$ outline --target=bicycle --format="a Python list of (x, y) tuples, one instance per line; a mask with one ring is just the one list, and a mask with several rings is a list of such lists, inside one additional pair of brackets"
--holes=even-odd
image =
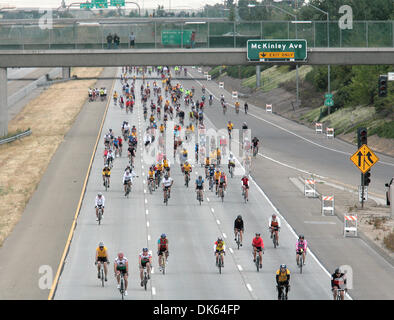
[(129, 198), (129, 195), (131, 191), (131, 182), (129, 182), (126, 187), (126, 190), (125, 197)]
[(286, 294), (284, 293), (285, 285), (278, 285), (277, 288), (279, 292), (279, 296), (278, 300), (287, 300), (288, 298)]
[(168, 190), (166, 187), (164, 190), (164, 201), (167, 207), (168, 203)]
[(149, 185), (149, 191), (151, 195), (154, 190), (155, 190), (155, 186), (153, 178), (150, 178), (149, 181), (148, 187)]
[[(261, 263), (260, 262), (260, 257), (259, 252), (260, 251), (256, 250), (256, 257), (255, 261), (256, 259), (255, 263), (257, 271), (258, 273), (260, 269), (260, 264), (263, 264)], [(261, 250), (262, 253), (265, 253), (263, 252), (265, 251)], [(253, 252), (254, 254), (254, 251)]]
[(104, 182), (105, 190), (106, 192), (109, 186), (109, 176), (104, 176)]
[(124, 300), (125, 291), (125, 287), (124, 276), (123, 272), (120, 272), (120, 286), (119, 290), (121, 294), (122, 300)]
[[(102, 287), (104, 287), (105, 279), (104, 264), (104, 262), (101, 262), (100, 264), (100, 268), (99, 272), (101, 281)], [(107, 264), (109, 264), (109, 261), (107, 261)]]
[(303, 249), (299, 249), (297, 253), (298, 253), (299, 257), (298, 264), (299, 269), (300, 267), (300, 272), (302, 275), (302, 269), (304, 264), (303, 257)]
[(210, 176), (209, 179), (209, 190), (213, 191), (213, 187), (214, 183), (213, 176)]
[(274, 248), (276, 248), (278, 245), (278, 241), (276, 233), (277, 230), (278, 232), (278, 229), (274, 228), (270, 228), (271, 232), (271, 237), (273, 241)]
[(162, 250), (160, 257), (160, 266), (162, 270), (163, 275), (165, 274), (166, 260), (165, 252), (163, 251)]
[(219, 252), (219, 254), (216, 258), (216, 264), (219, 270), (219, 274), (221, 274), (221, 270), (223, 265), (222, 266), (223, 252)]
[(103, 214), (103, 210), (102, 206), (98, 206), (98, 223), (100, 226)]
[(185, 174), (185, 184), (187, 188), (188, 188), (190, 177), (190, 175), (187, 171)]
[(253, 157), (256, 157), (258, 153), (258, 146), (253, 146)]
[(245, 189), (242, 185), (242, 196), (244, 200), (244, 203), (247, 203), (248, 199), (246, 191), (246, 187)]
[(203, 196), (202, 194), (202, 190), (197, 190), (197, 201), (198, 199), (200, 206), (202, 203)]
[(222, 203), (224, 200), (224, 191), (223, 186), (220, 186), (219, 188), (219, 192), (218, 194), (221, 199)]
[(238, 249), (239, 250), (241, 242), (240, 239), (240, 232), (241, 231), (237, 230), (236, 239), (236, 241)]
[(333, 289), (336, 290), (337, 294), (336, 295), (336, 299), (334, 300), (342, 300), (340, 292), (342, 291), (346, 291), (346, 289), (342, 289), (338, 288), (339, 289)]
[(146, 269), (146, 267), (144, 267), (144, 271), (143, 282), (144, 289), (147, 290), (148, 277)]
[(229, 168), (229, 172), (232, 179), (233, 177), (233, 171), (234, 169), (232, 164), (230, 164)]

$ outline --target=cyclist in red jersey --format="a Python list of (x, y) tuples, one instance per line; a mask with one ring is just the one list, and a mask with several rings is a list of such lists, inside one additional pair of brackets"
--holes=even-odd
[(242, 182), (242, 189), (244, 193), (245, 191), (247, 202), (248, 200), (248, 194), (249, 184), (249, 180), (247, 176), (245, 174), (241, 180)]
[(256, 262), (256, 252), (259, 252), (260, 260), (260, 268), (262, 268), (262, 252), (264, 249), (264, 245), (263, 240), (260, 236), (260, 233), (256, 233), (256, 237), (253, 239), (252, 244), (254, 251), (253, 253), (254, 259), (253, 261)]

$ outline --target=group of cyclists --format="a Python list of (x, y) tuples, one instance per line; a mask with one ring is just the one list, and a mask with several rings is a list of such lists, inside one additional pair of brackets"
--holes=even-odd
[[(168, 67), (154, 67), (155, 71), (162, 76), (162, 87), (168, 100), (162, 97), (160, 88), (155, 81), (153, 85), (153, 91), (157, 104), (151, 98), (149, 82), (145, 83), (144, 77), (141, 87), (141, 100), (145, 121), (147, 118), (147, 101), (151, 99), (151, 112), (144, 139), (144, 144), (153, 142), (157, 128), (159, 135), (159, 139), (164, 137), (167, 127), (168, 118), (178, 119), (179, 124), (174, 126), (174, 160), (177, 151), (180, 159), (180, 169), (184, 176), (186, 188), (188, 186), (193, 168), (189, 160), (188, 152), (185, 145), (188, 141), (182, 141), (179, 132), (183, 130), (185, 111), (179, 106), (183, 96), (185, 106), (190, 108), (189, 117), (190, 124), (184, 128), (190, 133), (194, 133), (195, 128), (199, 130), (205, 130), (203, 113), (205, 98), (203, 94), (201, 101), (194, 102), (195, 91), (194, 87), (190, 90), (183, 88), (180, 84), (172, 85)], [(108, 178), (108, 185), (113, 162), (122, 147), (123, 141), (128, 143), (128, 150), (129, 164), (125, 170), (123, 178), (126, 193), (126, 186), (130, 186), (136, 174), (133, 169), (137, 148), (137, 131), (134, 125), (132, 129), (126, 120), (122, 125), (122, 136), (115, 136), (111, 130), (104, 136), (105, 150), (104, 158), (105, 164), (102, 174), (104, 183)], [(222, 160), (221, 148), (214, 148), (210, 154), (200, 158), (200, 162), (205, 169), (205, 178), (209, 183), (209, 190), (220, 196), (225, 192), (228, 185), (228, 179), (224, 167), (220, 165)], [(148, 167), (147, 182), (153, 191), (161, 186), (164, 194), (164, 204), (169, 199), (174, 181), (171, 176), (171, 169), (170, 162), (162, 147), (159, 151), (158, 161)], [(125, 296), (127, 293), (129, 268), (127, 259), (121, 251), (114, 262), (114, 270), (119, 288), (121, 274), (125, 282)], [(275, 273), (279, 300), (281, 296), (281, 288), (286, 289), (283, 293), (286, 300), (290, 286), (290, 271), (283, 263)], [(106, 282), (109, 262), (107, 249), (101, 241), (96, 250), (96, 262), (98, 269), (98, 276), (100, 279), (100, 267), (104, 267)], [(152, 266), (152, 255), (148, 248), (143, 248), (139, 256), (140, 278), (143, 287), (143, 271), (146, 267), (149, 279)], [(252, 241), (254, 263), (258, 254), (261, 269), (262, 265), (262, 253), (264, 253), (264, 244), (260, 233), (256, 233)], [(299, 266), (300, 256), (304, 265), (307, 252), (307, 241), (300, 234), (296, 244), (296, 262)], [(158, 266), (162, 268), (162, 254), (168, 260), (168, 239), (164, 233), (158, 240)], [(226, 251), (226, 245), (221, 235), (214, 244), (214, 252), (217, 264), (219, 258), (224, 268), (224, 255)], [(279, 232), (281, 227), (280, 218), (274, 214), (269, 219), (268, 226), (271, 238), (275, 235), (279, 246)], [(234, 222), (234, 241), (238, 237), (242, 248), (244, 233), (244, 223), (240, 214)], [(344, 298), (338, 284), (345, 275), (337, 269), (333, 276), (332, 285), (335, 300), (337, 294)], [(135, 75), (131, 87), (127, 82), (127, 78), (125, 74), (122, 78), (123, 84), (122, 93), (130, 95), (126, 99), (132, 99), (134, 106), (135, 96), (134, 91)], [(198, 200), (203, 201), (204, 181), (203, 175), (199, 175), (194, 184)], [(241, 177), (241, 191), (248, 202), (249, 178), (246, 174)], [(99, 207), (104, 213), (105, 201), (104, 196), (100, 191), (95, 200), (96, 215)], [(255, 137), (249, 142), (244, 140), (245, 145), (248, 145), (254, 156), (258, 151), (259, 138)], [(235, 156), (230, 152), (226, 163), (229, 174), (235, 169)], [(125, 67), (125, 73), (135, 72), (143, 74), (147, 70), (136, 67)], [(229, 121), (227, 127), (230, 140), (234, 125)], [(201, 150), (196, 142), (195, 151), (197, 161)], [(158, 126), (156, 121), (160, 119), (163, 110), (163, 122)], [(241, 130), (248, 130), (245, 122)], [(244, 108), (247, 114), (248, 107), (246, 102)], [(235, 110), (239, 109), (239, 102), (237, 101)], [(220, 102), (225, 105), (224, 96)], [(214, 100), (210, 94), (209, 101)]]
[(97, 101), (100, 97), (100, 101), (102, 101), (106, 100), (107, 94), (107, 89), (104, 87), (99, 88), (101, 89), (95, 88), (89, 88), (88, 91), (89, 102)]

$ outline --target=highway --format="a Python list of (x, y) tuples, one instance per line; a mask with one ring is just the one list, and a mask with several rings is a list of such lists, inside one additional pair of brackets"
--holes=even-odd
[[(264, 193), (255, 183), (251, 183), (249, 202), (244, 204), (241, 197), (240, 177), (229, 178), (229, 186), (223, 203), (209, 190), (205, 191), (203, 204), (199, 206), (192, 186), (185, 187), (179, 165), (175, 164), (171, 154), (171, 176), (175, 180), (168, 206), (164, 206), (162, 190), (157, 190), (151, 195), (146, 190), (146, 174), (151, 163), (141, 147), (142, 133), (145, 128), (140, 101), (139, 90), (135, 89), (137, 105), (132, 116), (128, 115), (111, 101), (101, 134), (72, 241), (54, 298), (59, 299), (120, 299), (113, 273), (113, 262), (118, 251), (122, 251), (129, 260), (130, 279), (127, 299), (276, 299), (275, 272), (282, 263), (287, 264), (292, 274), (289, 299), (331, 299), (330, 276), (311, 253), (307, 257), (307, 264), (300, 275), (295, 262), (295, 249), (296, 235), (290, 226), (282, 219), (282, 229), (280, 233), (280, 246), (274, 249), (268, 233), (268, 219), (276, 210)], [(115, 160), (111, 175), (111, 187), (107, 193), (103, 191), (101, 172), (103, 165), (103, 137), (110, 127), (119, 135), (122, 122), (126, 119), (139, 130), (139, 142), (135, 171), (139, 177), (135, 178), (130, 199), (125, 199), (121, 181), (127, 162), (126, 152)], [(101, 240), (108, 247), (111, 264), (108, 281), (103, 289), (100, 284), (94, 262), (95, 249)], [(146, 292), (139, 284), (138, 255), (144, 246), (152, 250), (154, 271)], [(158, 273), (157, 254), (157, 240), (161, 233), (166, 233), (169, 240), (170, 257), (165, 276)], [(252, 259), (251, 242), (255, 232), (261, 232), (265, 245), (262, 270), (257, 273)], [(224, 271), (220, 275), (214, 263), (213, 245), (219, 235), (224, 236), (227, 247)], [(242, 214), (245, 224), (244, 246), (237, 250), (233, 236), (233, 222), (238, 214)], [(97, 224), (94, 211), (94, 199), (98, 191), (104, 192), (106, 207), (102, 225)], [(225, 128), (212, 111), (207, 111), (206, 128)], [(194, 165), (192, 177), (203, 175), (203, 168)], [(121, 92), (120, 81), (115, 82), (115, 90)], [(135, 88), (140, 88), (141, 82), (137, 81)]]
[[(239, 99), (241, 103), (240, 114), (236, 115), (233, 106), (236, 100), (231, 97), (231, 93), (219, 87), (215, 82), (207, 82), (207, 97), (211, 91), (217, 101), (223, 93), (226, 101), (232, 105), (224, 117), (218, 100), (211, 108), (207, 107), (205, 111), (209, 118), (220, 128), (225, 128), (229, 119), (235, 124), (235, 128), (240, 128), (242, 123), (246, 121), (254, 136), (259, 137), (261, 146), (259, 153), (268, 159), (296, 169), (305, 176), (309, 178), (308, 172), (316, 175), (356, 187), (360, 184), (360, 172), (350, 160), (350, 156), (356, 151), (357, 147), (338, 139), (329, 139), (323, 134), (316, 134), (314, 130), (308, 128), (274, 114), (268, 113), (264, 109), (249, 105), (248, 116), (243, 113), (243, 100)], [(371, 170), (371, 182), (369, 186), (369, 192), (374, 192), (384, 199), (386, 190), (384, 186), (392, 176), (394, 171), (394, 161), (392, 157), (375, 152), (380, 160)], [(185, 87), (200, 88), (202, 84), (199, 80), (181, 81)], [(189, 74), (193, 76), (201, 75), (196, 69), (188, 68)], [(201, 92), (198, 88), (197, 95), (201, 97)], [(263, 106), (271, 101), (262, 101)], [(275, 111), (275, 104), (272, 109)]]

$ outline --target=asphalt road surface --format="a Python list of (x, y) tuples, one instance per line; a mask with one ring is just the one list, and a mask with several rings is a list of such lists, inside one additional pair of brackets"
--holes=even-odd
[[(160, 188), (150, 195), (145, 182), (150, 162), (142, 149), (142, 133), (145, 127), (139, 93), (137, 89), (137, 103), (133, 114), (129, 115), (111, 102), (92, 168), (71, 246), (56, 290), (55, 299), (120, 299), (113, 273), (113, 262), (118, 252), (122, 251), (129, 260), (129, 280), (128, 299), (277, 299), (275, 273), (280, 264), (286, 264), (292, 273), (289, 299), (331, 299), (330, 276), (311, 253), (307, 256), (307, 263), (301, 275), (297, 269), (295, 258), (296, 235), (283, 220), (279, 248), (274, 248), (268, 232), (268, 218), (276, 211), (262, 191), (251, 182), (249, 201), (246, 205), (241, 197), (240, 176), (229, 177), (229, 185), (223, 202), (205, 186), (204, 201), (201, 207), (197, 201), (193, 186), (197, 173), (204, 175), (203, 169), (197, 165), (193, 167), (191, 186), (185, 188), (179, 164), (175, 163), (171, 153), (171, 175), (175, 181), (167, 207), (163, 202), (163, 194)], [(125, 146), (122, 157), (115, 160), (111, 175), (111, 187), (106, 193), (102, 183), (101, 171), (103, 167), (103, 137), (110, 127), (120, 136), (122, 122), (126, 119), (139, 130), (139, 142), (135, 170), (139, 177), (134, 179), (130, 199), (124, 196), (122, 178), (127, 162)], [(149, 290), (145, 291), (139, 284), (138, 256), (144, 246), (152, 250), (154, 271), (148, 285)], [(101, 240), (109, 250), (110, 263), (108, 281), (103, 289), (97, 277), (97, 269), (94, 264), (95, 250)], [(169, 261), (165, 275), (158, 273), (157, 252), (157, 241), (161, 233), (166, 233), (169, 240)], [(262, 271), (257, 272), (253, 263), (251, 242), (255, 232), (261, 232), (265, 246)], [(213, 247), (214, 243), (219, 235), (224, 237), (227, 246), (224, 271), (220, 275), (215, 265)], [(245, 224), (245, 235), (242, 247), (238, 251), (233, 236), (233, 222), (238, 214), (242, 214)], [(94, 198), (100, 190), (106, 198), (105, 214), (101, 225), (97, 225), (94, 208)], [(211, 112), (208, 116), (218, 128), (217, 120)], [(121, 92), (120, 82), (116, 81), (115, 90)], [(137, 80), (136, 88), (142, 84)], [(213, 125), (208, 121), (208, 127)]]

